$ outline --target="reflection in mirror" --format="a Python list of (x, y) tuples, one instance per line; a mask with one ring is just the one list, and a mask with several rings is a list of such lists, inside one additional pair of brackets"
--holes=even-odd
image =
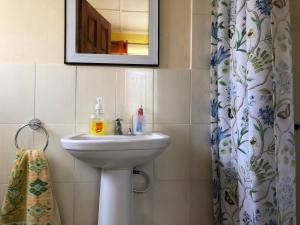
[(94, 64), (117, 65), (159, 66), (159, 25), (158, 21), (159, 7), (159, 0), (65, 0), (65, 64)]
[(76, 0), (76, 52), (79, 53), (102, 54), (127, 55), (149, 55), (149, 0)]

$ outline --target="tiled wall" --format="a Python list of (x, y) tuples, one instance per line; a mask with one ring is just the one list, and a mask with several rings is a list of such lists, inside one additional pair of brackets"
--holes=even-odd
[[(207, 66), (197, 67), (191, 72), (190, 68), (191, 10), (190, 0), (161, 0), (160, 32), (161, 54), (160, 52), (161, 65), (159, 69), (131, 69), (104, 67), (75, 67), (62, 65), (63, 37), (63, 14), (62, 7), (63, 1), (59, 0), (44, 1), (42, 7), (39, 1), (32, 0), (31, 10), (18, 1), (12, 0), (4, 6), (0, 8), (0, 26), (5, 33), (10, 34), (10, 26), (1, 24), (3, 20), (14, 21), (15, 36), (5, 35), (0, 40), (11, 43), (25, 35), (26, 43), (16, 42), (14, 52), (1, 43), (0, 63), (13, 63), (18, 65), (0, 65), (0, 109), (0, 201), (7, 183), (10, 167), (15, 154), (13, 143), (14, 133), (19, 126), (36, 116), (45, 123), (51, 138), (47, 152), (56, 195), (61, 211), (64, 225), (96, 225), (98, 212), (99, 172), (75, 159), (62, 150), (59, 144), (60, 137), (78, 131), (87, 131), (87, 121), (94, 104), (94, 98), (99, 95), (103, 96), (105, 112), (109, 120), (119, 117), (125, 118), (125, 127), (129, 127), (130, 115), (138, 104), (143, 104), (147, 113), (147, 129), (165, 132), (172, 136), (172, 144), (165, 153), (154, 162), (143, 167), (152, 177), (153, 187), (148, 193), (141, 195), (134, 195), (134, 225), (196, 225), (204, 221), (208, 225), (211, 220), (210, 197), (210, 166), (208, 142), (208, 91), (209, 81)], [(44, 136), (27, 131), (21, 136), (22, 146), (35, 147), (43, 146)], [(43, 23), (36, 23), (36, 17), (31, 17), (27, 14), (39, 15), (39, 8), (49, 7), (42, 20), (49, 24), (46, 29)], [(24, 16), (23, 21), (15, 21), (16, 13), (7, 13), (7, 7), (17, 9)], [(24, 30), (23, 23), (34, 24), (28, 31)], [(209, 55), (208, 38), (204, 54)], [(39, 30), (44, 35), (35, 35)], [(6, 50), (8, 54), (1, 54)], [(205, 21), (208, 27), (210, 22)]]
[(190, 172), (191, 180), (190, 193), (191, 197), (190, 208), (190, 225), (212, 225), (213, 210), (212, 201), (211, 166), (211, 157), (208, 143), (210, 126), (209, 107), (209, 90), (210, 82), (209, 78), (210, 42), (210, 18), (211, 14), (210, 1), (196, 0), (192, 0), (192, 48), (191, 53), (192, 57), (191, 62), (191, 76), (192, 80), (191, 93), (191, 124), (190, 143), (191, 147), (190, 162)]
[[(161, 8), (160, 24), (161, 64), (160, 69), (135, 69), (131, 68), (70, 66), (63, 65), (63, 0), (29, 1), (10, 0), (3, 3), (0, 8), (0, 24), (1, 32), (0, 50), (0, 68), (0, 201), (2, 200), (15, 152), (13, 140), (17, 127), (35, 117), (40, 118), (45, 124), (50, 133), (50, 143), (47, 154), (50, 164), (56, 197), (62, 213), (63, 225), (97, 225), (99, 185), (100, 176), (98, 171), (75, 159), (60, 148), (59, 137), (75, 132), (87, 131), (87, 119), (93, 108), (95, 97), (99, 95), (104, 97), (105, 112), (109, 120), (119, 117), (125, 118), (125, 128), (129, 127), (130, 116), (137, 104), (144, 104), (147, 114), (147, 129), (164, 132), (172, 136), (172, 144), (165, 153), (156, 160), (142, 168), (152, 176), (153, 188), (145, 195), (134, 195), (134, 225), (212, 225), (211, 182), (211, 162), (208, 142), (209, 136), (209, 82), (210, 0), (194, 0), (192, 5), (190, 0), (160, 0)], [(299, 20), (300, 5), (298, 0), (292, 0), (295, 74), (300, 72), (296, 59), (300, 57), (296, 50), (300, 24)], [(20, 145), (27, 147), (43, 147), (44, 139), (41, 133), (33, 133), (27, 129), (20, 137)], [(296, 119), (300, 119), (300, 107), (296, 101)], [(300, 84), (296, 75), (295, 85)], [(295, 94), (300, 91), (296, 87)]]
[[(130, 115), (139, 104), (144, 104), (147, 118), (147, 129), (164, 132), (172, 136), (172, 144), (165, 153), (154, 162), (143, 167), (152, 177), (153, 186), (149, 193), (134, 196), (134, 219), (136, 225), (180, 225), (197, 224), (204, 219), (210, 221), (209, 205), (211, 201), (210, 197), (210, 165), (208, 143), (208, 118), (207, 113), (196, 117), (191, 115), (191, 105), (203, 105), (194, 110), (207, 108), (208, 90), (207, 92), (208, 79), (207, 72), (199, 70), (196, 76), (203, 76), (202, 82), (197, 83), (204, 89), (201, 94), (202, 98), (191, 100), (191, 73), (189, 69), (170, 70), (166, 69), (146, 69), (66, 66), (61, 64), (45, 64), (7, 65), (1, 64), (0, 69), (0, 103), (1, 107), (0, 120), (0, 196), (1, 200), (8, 180), (12, 161), (15, 155), (14, 142), (14, 135), (18, 127), (32, 118), (36, 117), (41, 119), (50, 133), (50, 144), (46, 152), (49, 162), (55, 192), (61, 211), (64, 225), (93, 225), (97, 224), (98, 201), (100, 172), (75, 159), (62, 149), (59, 141), (62, 136), (76, 132), (87, 131), (87, 124), (89, 116), (93, 109), (95, 96), (103, 96), (105, 113), (109, 122), (118, 117), (125, 118), (125, 127), (130, 126)], [(43, 133), (33, 133), (29, 129), (20, 135), (20, 146), (41, 148), (45, 142)]]
[[(17, 0), (3, 1), (0, 10), (0, 26), (1, 30), (0, 45), (0, 134), (0, 201), (2, 200), (15, 152), (13, 140), (16, 129), (34, 117), (41, 118), (50, 133), (50, 144), (47, 151), (55, 193), (61, 212), (64, 225), (97, 225), (99, 186), (100, 175), (98, 171), (75, 159), (61, 149), (59, 140), (62, 136), (75, 132), (86, 132), (89, 115), (93, 109), (95, 96), (103, 96), (106, 116), (110, 121), (117, 117), (125, 118), (125, 128), (129, 128), (130, 116), (137, 104), (143, 104), (147, 113), (147, 129), (166, 133), (172, 136), (172, 143), (165, 153), (156, 160), (142, 168), (152, 176), (153, 187), (148, 193), (141, 195), (134, 195), (134, 225), (212, 225), (211, 183), (210, 178), (209, 123), (208, 107), (209, 95), (209, 73), (208, 69), (209, 53), (209, 0), (197, 0), (192, 7), (191, 0), (160, 0), (160, 59), (161, 65), (159, 69), (130, 69), (111, 67), (103, 67), (67, 66), (63, 65), (63, 35), (64, 13), (62, 0), (31, 0), (24, 2)], [(42, 133), (33, 133), (28, 129), (20, 136), (20, 145), (27, 147), (41, 147), (45, 143)], [(193, 31), (191, 36), (191, 26)]]

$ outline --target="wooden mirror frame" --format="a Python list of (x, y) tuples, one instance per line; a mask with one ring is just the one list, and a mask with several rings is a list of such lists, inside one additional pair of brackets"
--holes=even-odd
[(76, 51), (76, 0), (65, 0), (65, 41), (64, 60), (65, 64), (76, 65), (81, 64), (88, 65), (92, 64), (99, 65), (117, 65), (140, 66), (159, 66), (159, 0), (149, 0), (149, 53), (147, 56), (131, 55), (94, 54), (78, 53)]

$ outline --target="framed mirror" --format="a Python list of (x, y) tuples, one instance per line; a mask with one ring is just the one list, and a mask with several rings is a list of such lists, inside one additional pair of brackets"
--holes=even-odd
[(158, 0), (65, 0), (65, 64), (93, 64), (124, 65), (159, 66), (159, 4)]

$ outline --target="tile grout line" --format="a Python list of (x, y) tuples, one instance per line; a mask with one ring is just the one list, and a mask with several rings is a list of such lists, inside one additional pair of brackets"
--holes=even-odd
[(33, 115), (34, 119), (36, 115), (36, 91), (37, 87), (36, 89), (37, 83), (37, 74), (36, 76), (37, 72), (37, 64), (33, 64), (35, 65), (34, 76), (34, 104)]
[(154, 129), (154, 119), (155, 115), (154, 117), (155, 112), (154, 111), (155, 104), (154, 100), (155, 102), (155, 96), (154, 98), (155, 92), (154, 94), (155, 90), (155, 79), (154, 81), (155, 77), (154, 79), (155, 75), (155, 69), (152, 69), (152, 133)]
[[(74, 127), (74, 133), (78, 132), (77, 131), (77, 94), (78, 78), (78, 68), (79, 67), (75, 66), (75, 91), (74, 89), (75, 93), (75, 106), (74, 111), (75, 121), (74, 121), (75, 123), (73, 129)], [(74, 157), (73, 162), (73, 175), (75, 178), (76, 168), (76, 161)], [(73, 182), (73, 196), (74, 194), (73, 198), (75, 198), (75, 193), (74, 195), (75, 189), (75, 185)], [(73, 223), (74, 221), (74, 216), (75, 210), (73, 206), (73, 208)]]
[[(153, 67), (152, 72), (152, 87), (153, 91), (152, 96), (152, 132), (156, 132), (155, 123), (155, 114), (157, 98), (156, 97), (156, 87), (158, 86), (158, 82), (156, 82), (156, 78), (158, 71), (158, 69), (154, 69)], [(153, 162), (153, 169), (152, 167), (153, 173), (153, 178), (152, 185), (154, 186), (157, 179), (156, 172), (157, 174), (156, 163), (157, 159), (154, 159)], [(155, 193), (153, 189), (152, 202), (152, 220), (154, 220), (154, 203)]]
[(155, 184), (155, 160), (153, 160), (152, 165), (153, 165), (152, 167), (152, 171), (153, 177), (151, 183), (151, 187), (150, 185), (151, 190), (148, 190), (152, 192), (151, 195), (151, 219), (153, 224), (154, 222), (154, 210), (155, 206), (154, 208), (155, 190), (154, 192)]
[[(191, 198), (191, 186), (192, 188), (191, 182), (192, 178), (191, 165), (190, 165), (192, 158), (192, 141), (191, 137), (192, 137), (191, 133), (192, 123), (193, 117), (192, 119), (193, 113), (192, 115), (193, 105), (193, 81), (194, 75), (192, 67), (192, 59), (191, 57), (190, 63), (191, 65), (190, 66), (191, 68), (189, 70), (190, 76), (189, 89), (190, 87), (189, 106), (189, 118), (190, 122), (188, 132), (189, 132), (188, 139), (188, 145), (189, 143), (188, 152), (188, 162), (189, 162), (187, 170), (188, 188), (187, 192), (188, 198), (188, 203), (187, 224), (191, 225), (191, 213), (192, 209)], [(192, 40), (193, 42), (192, 37), (194, 35), (191, 35), (191, 46), (192, 52), (191, 50), (190, 56), (193, 57)], [(193, 22), (191, 22), (191, 29), (193, 25)], [(191, 16), (192, 18), (190, 19), (193, 19), (193, 15)]]
[[(34, 103), (33, 114), (33, 118), (36, 118), (36, 103), (37, 87), (37, 65), (35, 62), (34, 66), (35, 64), (34, 75), (34, 97), (33, 99)], [(33, 132), (32, 138), (33, 146), (35, 146), (35, 135)]]
[(72, 207), (73, 205), (72, 210), (72, 221), (74, 225), (75, 223), (74, 224), (75, 221), (75, 212), (76, 202), (75, 202), (77, 198), (76, 199), (75, 187), (75, 183), (72, 183), (73, 195), (73, 202)]
[[(208, 182), (212, 182), (212, 179), (210, 178), (196, 179), (198, 180), (194, 179), (185, 178), (183, 179), (163, 179), (155, 178), (155, 182), (164, 183), (188, 183), (186, 182), (191, 183), (199, 183)], [(300, 177), (299, 179), (295, 179), (300, 181)]]
[[(78, 78), (78, 68), (79, 67), (75, 66), (75, 91), (74, 89), (75, 93), (75, 107), (74, 111), (75, 121), (75, 134), (77, 130), (77, 94)], [(75, 163), (74, 164), (75, 166)]]
[(190, 112), (189, 110), (189, 123), (191, 126), (192, 122), (192, 116), (193, 98), (192, 100), (193, 94), (193, 90), (192, 92), (193, 84), (193, 73), (191, 68), (190, 71), (190, 81), (189, 85), (190, 91), (189, 108)]
[[(74, 113), (74, 125), (73, 130), (74, 128), (74, 133), (76, 133), (77, 127), (77, 87), (78, 69), (76, 65), (75, 67), (75, 87), (74, 91), (75, 97), (74, 95), (75, 100)], [(73, 199), (72, 210), (72, 224), (74, 224), (75, 218), (75, 203), (76, 199), (75, 188), (75, 180), (69, 183), (71, 184), (73, 193), (72, 195)], [(73, 159), (73, 175), (75, 175), (75, 167), (76, 163), (75, 159)]]
[(158, 100), (157, 95), (157, 91), (159, 86), (159, 82), (157, 80), (157, 74), (159, 69), (153, 69), (153, 130), (154, 130), (156, 122), (157, 122), (157, 118), (156, 113), (157, 115), (156, 111), (158, 107), (156, 106), (158, 106), (157, 102)]
[(115, 97), (114, 112), (114, 119), (116, 119), (118, 115), (117, 114), (117, 96), (118, 92), (117, 90), (118, 86), (117, 88), (118, 82), (118, 76), (120, 73), (120, 68), (118, 68), (117, 70), (116, 68), (115, 79), (115, 87), (114, 85), (115, 91), (114, 89)]
[(189, 64), (189, 69), (192, 69), (193, 67), (193, 43), (194, 39), (193, 36), (193, 32), (194, 18), (195, 20), (193, 13), (194, 4), (193, 1), (196, 1), (194, 0), (191, 1), (190, 10), (191, 14), (190, 17), (190, 36), (189, 40), (190, 42), (189, 51), (190, 49), (189, 55), (190, 59), (188, 60), (190, 61)]

